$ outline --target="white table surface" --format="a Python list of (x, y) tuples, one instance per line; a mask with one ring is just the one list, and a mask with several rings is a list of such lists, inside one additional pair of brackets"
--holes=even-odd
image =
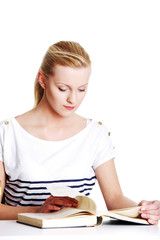
[(123, 222), (112, 220), (105, 219), (102, 226), (95, 227), (73, 228), (69, 228), (47, 229), (41, 229), (33, 227), (18, 223), (13, 220), (0, 220), (0, 240), (24, 240), (28, 239), (33, 240), (31, 239), (38, 240), (49, 240), (54, 239), (59, 240), (63, 239), (64, 240), (80, 239), (83, 240), (83, 237), (85, 237), (84, 240), (97, 239), (105, 240), (110, 239), (138, 239), (152, 239), (150, 240), (156, 239), (160, 239), (160, 225), (143, 225), (127, 224)]

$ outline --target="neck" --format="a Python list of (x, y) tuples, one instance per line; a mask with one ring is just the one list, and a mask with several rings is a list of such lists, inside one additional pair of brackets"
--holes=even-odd
[(33, 108), (35, 115), (36, 113), (37, 120), (38, 118), (41, 122), (41, 124), (45, 124), (46, 126), (46, 122), (49, 125), (53, 125), (53, 123), (58, 126), (65, 125), (69, 123), (71, 123), (71, 121), (77, 117), (77, 114), (73, 113), (72, 115), (65, 117), (62, 116), (55, 112), (49, 105), (43, 97), (41, 101), (34, 109)]

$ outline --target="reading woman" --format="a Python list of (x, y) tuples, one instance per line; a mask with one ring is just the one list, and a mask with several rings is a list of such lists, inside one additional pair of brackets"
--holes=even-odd
[[(82, 46), (75, 42), (61, 41), (50, 46), (44, 57), (35, 81), (35, 107), (29, 111), (21, 115), (7, 119), (0, 123), (0, 178), (2, 185), (2, 191), (1, 200), (4, 193), (4, 202), (0, 206), (0, 219), (17, 219), (17, 214), (23, 212), (48, 212), (60, 210), (62, 206), (69, 207), (77, 207), (77, 200), (69, 197), (57, 197), (51, 196), (47, 190), (47, 186), (54, 185), (58, 187), (63, 186), (68, 186), (76, 190), (85, 195), (89, 195), (97, 179), (107, 206), (108, 210), (126, 207), (137, 206), (137, 204), (123, 195), (116, 172), (114, 161), (114, 149), (106, 126), (100, 122), (80, 116), (75, 113), (86, 95), (91, 69), (91, 62), (89, 56)], [(160, 201), (155, 201), (151, 202), (142, 200), (141, 217), (147, 219), (150, 224), (157, 224), (160, 217)]]

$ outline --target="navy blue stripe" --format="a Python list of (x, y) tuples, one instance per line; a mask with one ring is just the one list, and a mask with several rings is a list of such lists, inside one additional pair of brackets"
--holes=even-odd
[(16, 184), (8, 182), (6, 185), (8, 188), (8, 184), (9, 185), (15, 186), (19, 188), (24, 188), (30, 190), (46, 190), (46, 187), (33, 187), (23, 186)]
[(82, 193), (89, 190), (90, 191), (93, 189), (91, 188), (86, 188), (88, 189), (84, 189), (78, 192)]
[[(19, 201), (17, 201), (13, 200), (9, 198), (6, 196), (5, 195), (5, 199), (7, 199), (12, 202), (20, 205), (21, 206), (40, 206), (43, 204), (36, 204), (38, 203), (34, 204), (25, 203), (27, 204), (20, 203)], [(14, 206), (12, 205), (6, 201), (4, 201), (8, 204), (6, 205)]]
[(87, 193), (86, 195), (85, 193), (85, 196), (89, 196), (90, 194), (91, 193)]
[(12, 182), (10, 183), (18, 181), (19, 182), (24, 183), (37, 184), (56, 183), (71, 182), (87, 181), (89, 181), (93, 179), (96, 179), (96, 176), (94, 176), (90, 178), (77, 179), (67, 180), (61, 180), (47, 181), (26, 181), (17, 179), (15, 180), (8, 180), (8, 182)]
[[(16, 199), (17, 198), (18, 199), (20, 199), (27, 202), (27, 201), (31, 202), (29, 201), (36, 201), (41, 202), (39, 201), (44, 201), (47, 199), (33, 199), (35, 198), (26, 199), (22, 196), (14, 196), (10, 193), (6, 191), (7, 194)], [(4, 196), (9, 199), (7, 195)], [(9, 200), (13, 201), (15, 200), (11, 199)], [(20, 201), (21, 200), (19, 200), (19, 201)], [(19, 203), (19, 202), (18, 201), (18, 203)]]
[[(22, 195), (22, 193), (29, 196), (33, 195), (37, 195), (40, 196), (45, 195), (49, 196), (52, 195), (48, 192), (49, 193), (42, 193), (44, 192), (38, 193), (28, 193), (24, 191), (17, 191), (9, 186), (7, 188), (11, 190), (16, 193), (21, 193)], [(8, 192), (6, 189), (3, 191)], [(45, 189), (46, 189), (46, 188), (45, 187)]]
[(79, 188), (85, 186), (94, 186), (95, 184), (95, 182), (91, 184), (85, 183), (81, 185), (78, 185), (70, 186), (68, 187), (75, 188)]

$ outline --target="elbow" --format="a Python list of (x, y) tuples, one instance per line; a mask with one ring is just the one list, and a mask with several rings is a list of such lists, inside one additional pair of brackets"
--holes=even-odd
[(105, 201), (106, 203), (107, 209), (110, 210), (118, 209), (119, 207), (119, 205), (123, 200), (125, 198), (123, 194), (121, 193), (122, 194), (117, 194), (109, 198)]

